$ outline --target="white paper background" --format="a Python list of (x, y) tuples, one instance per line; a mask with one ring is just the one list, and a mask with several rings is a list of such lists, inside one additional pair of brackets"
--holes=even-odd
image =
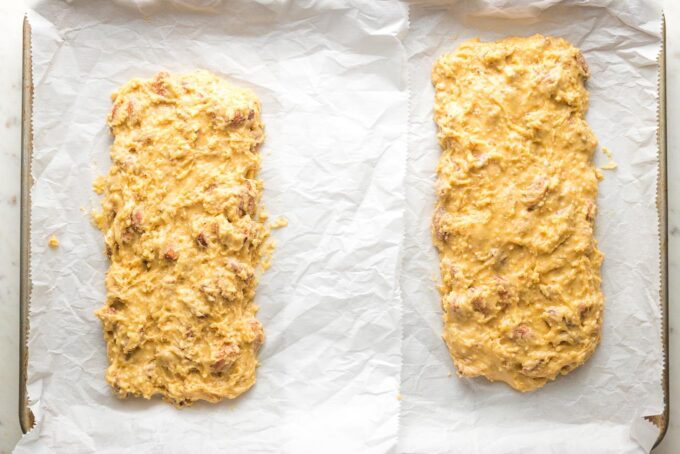
[[(162, 13), (147, 17), (103, 0), (68, 4), (47, 1), (28, 16), (33, 27), (34, 111), (34, 178), (31, 239), (33, 292), (31, 301), (29, 391), (38, 426), (20, 441), (16, 453), (108, 453), (385, 452), (394, 449), (397, 438), (401, 305), (397, 275), (404, 228), (403, 211), (407, 121), (405, 54), (400, 40), (407, 28), (406, 6), (393, 2), (367, 2), (344, 5), (328, 1), (260, 3), (233, 0), (221, 7), (218, 15)], [(103, 278), (106, 267), (101, 234), (90, 223), (87, 210), (98, 205), (90, 183), (108, 168), (109, 131), (105, 124), (112, 91), (132, 77), (150, 77), (160, 70), (184, 72), (204, 67), (240, 84), (251, 86), (261, 98), (267, 137), (263, 152), (264, 201), (269, 214), (287, 216), (290, 226), (273, 234), (278, 243), (271, 268), (262, 278), (256, 299), (267, 337), (255, 387), (236, 401), (201, 405), (179, 411), (161, 401), (117, 400), (104, 380), (106, 358), (100, 323), (92, 312), (104, 302)], [(56, 251), (47, 248), (47, 237), (54, 232), (62, 243)]]
[[(411, 7), (410, 32), (405, 43), (410, 57), (411, 115), (407, 177), (407, 231), (402, 286), (405, 299), (400, 450), (411, 453), (582, 453), (647, 453), (659, 432), (640, 417), (663, 412), (661, 380), (662, 355), (660, 337), (658, 217), (656, 207), (657, 145), (656, 141), (657, 57), (660, 46), (660, 11), (647, 1), (543, 1), (529, 2), (489, 0), (458, 2), (447, 10), (420, 6)], [(596, 234), (605, 258), (602, 274), (606, 305), (601, 346), (584, 366), (531, 394), (521, 394), (500, 383), (458, 378), (443, 341), (439, 297), (431, 277), (439, 275), (437, 256), (431, 244), (429, 225), (434, 204), (434, 170), (439, 153), (432, 116), (433, 94), (429, 73), (437, 55), (454, 50), (461, 41), (478, 36), (484, 40), (538, 33), (562, 36), (583, 50), (592, 74), (587, 86), (592, 96), (588, 118), (601, 144), (610, 148), (619, 167), (615, 172), (607, 171), (600, 187)], [(608, 161), (599, 150), (595, 161), (601, 165)]]
[[(138, 9), (125, 10), (102, 1), (78, 2), (70, 8), (60, 2), (45, 2), (31, 15), (35, 93), (32, 231), (32, 281), (29, 393), (38, 424), (20, 443), (16, 452), (115, 453), (253, 452), (566, 453), (636, 453), (648, 451), (658, 432), (639, 417), (662, 411), (657, 218), (654, 202), (656, 179), (656, 57), (659, 46), (659, 13), (639, 1), (445, 1), (450, 11), (424, 8), (412, 1), (409, 32), (407, 6), (391, 1), (273, 1), (167, 0), (166, 5), (189, 2), (216, 7), (211, 15), (154, 9), (148, 0), (133, 0)], [(434, 166), (439, 154), (431, 112), (433, 94), (429, 79), (435, 57), (474, 35), (488, 39), (536, 32), (564, 36), (583, 50), (592, 70), (589, 120), (602, 144), (610, 148), (619, 167), (601, 182), (597, 234), (606, 257), (603, 270), (606, 311), (602, 345), (587, 365), (534, 393), (523, 396), (500, 384), (458, 378), (440, 336), (442, 328), (435, 282), (439, 270), (428, 230), (434, 199)], [(103, 378), (106, 361), (100, 325), (92, 313), (104, 301), (102, 235), (90, 225), (86, 211), (98, 205), (90, 181), (108, 168), (109, 135), (104, 123), (112, 90), (132, 77), (147, 77), (162, 69), (179, 72), (207, 68), (256, 91), (263, 101), (267, 138), (262, 152), (266, 207), (271, 214), (288, 216), (291, 226), (273, 233), (279, 243), (272, 268), (264, 275), (256, 298), (267, 335), (256, 387), (235, 401), (176, 410), (159, 401), (116, 400)], [(55, 251), (46, 248), (47, 237), (56, 232), (62, 245)], [(411, 79), (411, 124), (408, 120), (407, 77)], [(402, 402), (397, 401), (400, 371)]]

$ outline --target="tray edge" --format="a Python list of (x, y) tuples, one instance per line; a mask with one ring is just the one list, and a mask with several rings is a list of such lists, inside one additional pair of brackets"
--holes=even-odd
[(668, 308), (669, 301), (668, 262), (668, 234), (667, 175), (666, 92), (666, 23), (665, 14), (663, 14), (661, 31), (662, 39), (662, 45), (659, 56), (659, 82), (658, 87), (659, 95), (658, 126), (659, 170), (657, 188), (657, 206), (659, 217), (660, 254), (660, 272), (661, 276), (660, 295), (660, 300), (662, 315), (662, 340), (664, 364), (662, 374), (662, 383), (664, 394), (664, 410), (662, 414), (651, 417), (652, 422), (659, 428), (660, 432), (652, 449), (656, 448), (663, 440), (669, 427), (670, 411), (669, 363)]
[(21, 147), (21, 186), (20, 197), (21, 201), (20, 240), (20, 342), (19, 419), (21, 429), (24, 434), (31, 430), (35, 422), (34, 416), (29, 406), (27, 389), (28, 335), (28, 305), (30, 297), (29, 261), (30, 253), (30, 204), (31, 172), (32, 142), (33, 138), (32, 129), (32, 105), (33, 95), (32, 72), (31, 39), (31, 29), (28, 17), (24, 15), (23, 24), (23, 39), (22, 90), (22, 124)]

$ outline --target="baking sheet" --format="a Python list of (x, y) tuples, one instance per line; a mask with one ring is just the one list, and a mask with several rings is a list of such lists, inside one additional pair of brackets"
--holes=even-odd
[[(159, 434), (151, 436), (147, 433), (144, 439), (139, 446), (146, 450), (145, 452), (160, 452), (162, 446), (164, 446), (163, 452), (184, 452), (186, 447), (191, 443), (204, 443), (195, 445), (197, 451), (202, 449), (209, 452), (213, 449), (227, 449), (241, 446), (239, 443), (245, 440), (239, 438), (257, 437), (259, 441), (274, 439), (274, 443), (259, 443), (255, 445), (252, 444), (253, 440), (248, 440), (247, 443), (252, 443), (243, 448), (262, 450), (264, 451), (291, 452), (306, 452), (323, 447), (326, 452), (341, 452), (347, 452), (347, 448), (357, 452), (391, 452), (395, 451), (396, 435), (395, 433), (393, 442), (389, 440), (388, 430), (383, 432), (385, 435), (384, 439), (378, 444), (372, 443), (372, 441), (366, 442), (366, 438), (355, 440), (356, 442), (348, 446), (348, 438), (357, 436), (350, 426), (349, 430), (343, 420), (343, 415), (352, 414), (353, 417), (358, 417), (357, 424), (363, 424), (365, 420), (365, 415), (361, 413), (354, 413), (355, 407), (348, 409), (337, 400), (333, 405), (322, 405), (327, 409), (333, 408), (334, 404), (337, 408), (333, 410), (340, 410), (341, 415), (323, 415), (319, 413), (314, 413), (314, 418), (304, 419), (298, 419), (290, 420), (291, 414), (283, 410), (278, 413), (276, 419), (276, 425), (287, 424), (284, 429), (279, 430), (278, 432), (274, 431), (269, 428), (262, 430), (257, 428), (256, 433), (250, 433), (240, 437), (241, 434), (234, 434), (230, 426), (235, 422), (233, 414), (228, 420), (226, 430), (224, 420), (214, 424), (211, 422), (199, 428), (193, 427), (190, 429), (199, 431), (195, 434), (190, 434), (182, 433), (181, 439), (179, 444), (173, 445), (164, 437), (169, 429), (161, 430)], [(516, 432), (517, 427), (512, 424), (515, 416), (507, 422), (511, 424), (497, 424), (492, 433), (484, 432), (489, 427), (485, 427), (475, 435), (479, 436), (480, 444), (470, 450), (468, 446), (458, 444), (462, 441), (458, 437), (459, 433), (452, 433), (449, 427), (443, 428), (435, 424), (431, 427), (423, 427), (420, 423), (421, 419), (429, 421), (430, 416), (434, 410), (436, 415), (448, 411), (456, 411), (459, 404), (458, 402), (451, 403), (447, 401), (444, 408), (438, 407), (436, 403), (432, 405), (428, 402), (428, 406), (419, 408), (413, 406), (414, 397), (419, 400), (422, 396), (415, 394), (411, 395), (409, 388), (409, 383), (412, 384), (416, 381), (421, 384), (420, 388), (429, 387), (442, 379), (439, 375), (441, 367), (445, 366), (445, 371), (447, 381), (445, 387), (453, 386), (453, 382), (460, 380), (454, 377), (449, 379), (448, 374), (452, 369), (450, 364), (447, 365), (445, 361), (438, 365), (427, 364), (428, 366), (423, 372), (422, 363), (427, 356), (416, 359), (421, 362), (421, 366), (415, 370), (416, 374), (409, 377), (409, 367), (414, 365), (408, 365), (409, 357), (413, 359), (409, 352), (409, 338), (410, 336), (408, 319), (413, 315), (408, 312), (413, 310), (412, 303), (407, 297), (405, 302), (406, 314), (404, 349), (404, 357), (407, 362), (402, 373), (402, 404), (401, 421), (400, 425), (401, 429), (399, 433), (400, 438), (399, 451), (404, 452), (439, 452), (432, 447), (436, 448), (441, 452), (504, 452), (533, 452), (522, 444), (526, 442)], [(600, 439), (606, 437), (615, 436), (615, 439), (618, 443), (622, 438), (627, 440), (625, 435), (637, 437), (638, 441), (633, 443), (632, 447), (629, 446), (625, 447), (633, 450), (623, 451), (618, 450), (618, 445), (612, 444), (608, 442), (606, 447), (601, 450), (594, 445), (588, 445), (584, 452), (645, 452), (643, 447), (636, 446), (635, 443), (649, 445), (657, 435), (658, 431), (644, 423), (633, 423), (629, 428), (625, 424), (611, 423), (598, 420), (590, 421), (586, 424), (578, 423), (569, 428), (574, 429), (565, 431), (565, 426), (563, 421), (549, 421), (554, 416), (562, 416), (557, 413), (565, 411), (565, 407), (561, 407), (552, 412), (535, 415), (531, 415), (533, 424), (538, 422), (538, 425), (534, 425), (530, 427), (535, 431), (530, 435), (534, 436), (534, 443), (530, 445), (536, 449), (544, 448), (536, 452), (578, 452), (579, 445), (565, 444), (563, 440), (570, 440), (574, 433), (578, 434), (575, 439), (579, 439), (580, 435), (596, 432), (600, 435)], [(79, 448), (84, 452), (90, 452), (92, 449), (85, 444), (88, 437), (93, 437), (95, 442), (101, 442), (113, 452), (119, 451), (122, 448), (118, 448), (120, 441), (117, 433), (113, 435), (100, 427), (95, 432), (89, 429), (94, 426), (105, 425), (98, 422), (92, 422), (88, 424), (79, 424), (84, 418), (74, 420), (71, 411), (67, 416), (59, 415), (55, 410), (48, 407), (48, 411), (40, 416), (46, 419), (57, 418), (61, 421), (66, 421), (72, 423), (67, 426), (67, 433), (56, 434), (56, 432), (59, 428), (55, 422), (49, 429), (49, 432), (43, 429), (40, 418), (38, 420), (38, 425), (34, 431), (21, 443), (18, 452), (24, 452), (29, 449), (30, 452), (44, 450), (59, 452), (80, 452)], [(115, 405), (115, 409), (112, 413), (114, 418), (116, 418), (116, 422), (108, 427), (109, 429), (112, 427), (118, 430), (121, 423), (121, 417), (125, 420), (127, 426), (130, 410), (134, 420), (128, 424), (133, 425), (137, 422), (139, 417), (154, 417), (155, 413), (146, 408), (145, 404), (140, 405), (137, 403), (130, 401), (129, 402)], [(474, 393), (472, 399), (477, 401), (473, 405), (474, 413), (469, 412), (470, 408), (463, 408), (464, 414), (457, 412), (458, 417), (472, 421), (478, 426), (485, 426), (479, 422), (487, 421), (483, 413), (479, 411), (479, 407), (488, 407), (491, 396), (485, 394), (484, 399), (479, 399), (479, 393)], [(98, 321), (91, 316), (91, 312), (85, 315), (91, 319), (85, 321), (89, 324), (94, 324), (94, 337), (88, 333), (87, 339), (92, 339), (94, 343), (94, 347), (89, 347), (85, 348), (87, 354), (92, 355), (104, 354), (94, 350), (99, 350), (103, 353), (103, 342), (95, 336), (100, 336)], [(34, 395), (33, 390), (38, 389), (42, 395), (47, 395), (53, 390), (51, 382), (54, 379), (50, 369), (50, 374), (47, 378), (44, 375), (37, 380), (31, 376), (32, 391), (28, 390), (32, 397)], [(274, 404), (283, 406), (285, 410), (289, 410), (298, 403), (291, 401), (295, 398), (287, 394), (283, 400), (262, 399), (257, 403), (266, 407)], [(188, 424), (192, 422), (196, 423), (200, 418), (180, 416), (179, 420), (172, 420), (172, 432), (183, 432), (183, 430), (190, 428)], [(97, 161), (97, 167), (107, 165), (107, 155), (106, 144), (100, 145), (92, 145), (87, 148), (88, 152), (95, 153), (102, 153), (103, 158)], [(433, 309), (431, 315), (437, 316), (438, 304), (438, 298), (432, 300), (428, 295), (426, 298), (418, 297), (423, 306), (426, 306), (426, 310)], [(438, 149), (435, 142), (434, 148), (432, 145), (429, 140), (418, 140), (417, 147), (422, 148), (423, 153), (429, 152), (424, 149), (429, 147), (429, 151), (434, 157), (438, 156)], [(546, 429), (550, 430), (551, 444), (554, 446), (553, 451), (547, 451), (546, 446), (542, 445), (535, 437), (543, 437), (546, 433)], [(411, 17), (412, 24), (410, 33), (414, 33), (414, 27), (421, 27), (418, 22), (418, 11), (419, 7), (412, 8)], [(433, 319), (425, 322), (429, 325), (426, 328), (431, 330), (434, 335), (438, 336), (441, 330), (438, 319), (432, 324)], [(384, 409), (385, 416), (384, 421), (390, 421), (384, 424), (391, 427), (392, 419), (386, 415), (397, 408), (393, 405), (397, 402), (395, 398), (388, 407)], [(386, 35), (391, 37), (396, 36), (403, 39), (405, 35), (403, 24), (400, 24), (396, 33), (392, 33), (396, 30), (389, 31)], [(442, 50), (450, 50), (455, 48), (455, 44), (458, 40), (467, 37), (460, 35), (457, 40), (450, 40), (442, 45)], [(611, 148), (615, 153), (614, 158), (621, 166), (621, 161), (617, 155), (617, 150), (609, 143), (604, 142), (599, 130), (596, 127), (595, 131), (599, 136), (603, 144)], [(294, 427), (296, 431), (293, 436), (288, 436), (288, 442), (281, 445), (276, 444), (282, 440), (282, 435), (287, 431), (291, 431), (291, 427)], [(415, 240), (420, 242), (420, 247), (425, 249), (430, 247), (429, 235), (425, 241), (424, 237), (419, 237)], [(411, 84), (414, 88), (413, 93), (418, 97), (418, 89), (426, 93), (430, 86), (426, 84), (419, 87), (415, 84)], [(265, 353), (266, 349), (271, 347), (272, 337), (271, 328), (268, 324), (264, 324), (268, 335), (268, 344), (263, 354)], [(436, 265), (436, 260), (435, 265), (434, 272), (428, 274), (422, 279), (429, 280), (424, 285), (430, 285), (434, 290), (434, 283), (430, 282), (430, 277), (437, 274)], [(391, 402), (387, 399), (377, 400), (375, 396), (371, 396), (371, 400), (376, 399), (376, 406), (384, 407)], [(33, 403), (32, 408), (42, 411), (41, 407), (49, 400), (44, 398), (39, 401)], [(93, 383), (99, 394), (106, 394), (108, 391), (105, 386), (101, 386), (102, 383)], [(249, 394), (236, 401), (236, 411), (239, 413), (243, 411), (241, 406), (240, 401), (250, 399)], [(271, 126), (267, 123), (269, 137), (264, 153), (272, 149), (269, 145), (272, 139), (271, 134)], [(286, 15), (284, 5), (278, 5), (278, 21), (282, 17)], [(103, 382), (101, 374), (83, 374), (96, 381)], [(430, 203), (434, 200), (431, 192), (423, 192), (422, 197)], [(228, 404), (220, 404), (221, 412), (234, 413), (226, 410), (231, 410), (233, 406)], [(75, 393), (76, 405), (87, 405), (84, 400), (82, 403), (79, 399), (84, 395), (81, 393)], [(254, 429), (256, 426), (265, 427), (269, 424), (267, 421), (260, 421), (256, 424), (252, 424), (250, 429)], [(89, 297), (89, 303), (93, 308), (98, 307), (100, 300), (95, 301), (94, 297)], [(411, 137), (410, 144), (409, 157), (412, 162), (413, 154), (414, 150), (413, 143), (414, 138)], [(432, 352), (436, 352), (444, 347), (441, 340), (437, 339), (441, 345), (432, 345)], [(363, 304), (369, 301), (371, 302), (367, 304), (383, 304), (382, 300), (378, 303), (376, 298), (373, 294), (370, 300), (365, 300)], [(265, 155), (265, 172), (267, 167), (267, 161), (274, 158), (271, 157), (279, 152), (274, 150), (270, 156)], [(399, 318), (391, 317), (386, 321), (385, 325), (396, 323), (398, 324)], [(166, 405), (159, 402), (155, 402), (148, 406), (152, 409), (156, 407), (162, 407)], [(406, 252), (405, 256), (405, 271), (408, 270), (409, 256), (410, 252)], [(409, 284), (407, 279), (402, 278), (402, 287), (405, 291)], [(276, 252), (274, 268), (276, 268), (280, 255), (280, 250)], [(316, 342), (326, 342), (330, 339), (320, 339), (317, 335), (313, 333)], [(295, 396), (301, 399), (307, 399), (308, 394), (304, 392)], [(582, 405), (583, 396), (575, 395), (574, 399), (578, 398), (577, 405)], [(262, 387), (262, 382), (263, 378), (260, 374), (260, 380), (258, 384), (252, 392)], [(46, 236), (39, 241), (44, 253)], [(601, 204), (598, 220), (598, 225), (600, 225), (603, 211)], [(146, 431), (150, 430), (150, 426), (144, 425), (137, 431)], [(317, 420), (315, 424), (309, 424), (310, 419), (317, 419), (325, 416), (324, 420)], [(632, 402), (641, 402), (636, 396), (626, 399)], [(95, 21), (97, 14), (88, 16), (89, 22)], [(218, 440), (211, 440), (207, 445), (205, 438), (206, 436), (210, 438), (218, 437)], [(92, 123), (103, 123), (102, 117), (94, 119)], [(264, 176), (268, 192), (271, 185), (266, 176)], [(656, 358), (660, 362), (651, 366), (659, 368), (661, 367), (661, 358)], [(210, 406), (203, 406), (200, 413), (210, 410)], [(546, 7), (556, 2), (539, 2)], [(403, 92), (403, 85), (395, 84), (399, 86), (395, 91)], [(168, 424), (171, 420), (167, 418), (163, 418), (161, 423)], [(88, 200), (88, 208), (95, 205), (93, 200)], [(96, 359), (101, 362), (102, 372), (105, 365), (105, 360)], [(473, 380), (474, 384), (480, 384), (483, 386), (482, 380)], [(430, 375), (435, 378), (433, 382), (426, 382)], [(438, 393), (442, 388), (432, 388), (433, 393)], [(223, 29), (228, 29), (232, 32), (232, 26), (224, 25)], [(530, 12), (534, 13), (541, 10), (533, 7)], [(322, 429), (326, 429), (333, 434), (329, 440), (328, 433)], [(124, 77), (121, 81), (115, 80), (116, 84), (123, 83), (126, 79)], [(426, 178), (433, 177), (432, 170), (433, 166), (429, 170), (430, 174)], [(502, 440), (502, 446), (499, 448), (500, 443), (493, 444), (497, 440)], [(385, 175), (375, 175), (374, 173), (373, 178), (381, 178)], [(406, 42), (407, 46), (414, 44), (407, 39)], [(264, 303), (260, 303), (263, 308), (261, 315), (265, 312)], [(108, 452), (98, 446), (97, 451)], [(425, 399), (432, 397), (430, 394), (425, 393)], [(377, 398), (386, 397), (388, 393), (384, 393)], [(309, 411), (310, 405), (306, 405), (304, 411)], [(276, 354), (280, 356), (285, 354), (285, 352), (277, 352)], [(36, 242), (35, 236), (36, 236), (34, 228), (33, 237), (33, 241)], [(304, 294), (303, 299), (309, 298), (309, 294)], [(345, 311), (346, 307), (342, 307), (336, 314), (341, 311)], [(502, 29), (497, 28), (498, 33), (502, 35)], [(429, 66), (425, 71), (429, 78)], [(394, 151), (390, 152), (394, 159), (396, 159)], [(501, 387), (504, 385), (489, 385), (492, 387)], [(88, 391), (85, 397), (89, 397), (92, 391)], [(96, 286), (97, 282), (91, 282), (89, 285)], [(586, 57), (590, 60), (592, 59), (586, 51)], [(428, 441), (433, 438), (435, 439), (435, 444)], [(229, 72), (222, 72), (230, 76), (234, 75)], [(434, 129), (433, 123), (426, 126)], [(263, 408), (261, 413), (266, 413), (267, 408)], [(98, 409), (94, 418), (99, 418)], [(238, 7), (234, 15), (240, 14)], [(395, 104), (399, 104), (403, 99), (395, 101)], [(408, 446), (412, 442), (416, 442), (415, 446)], [(447, 37), (438, 36), (438, 39), (446, 39)], [(607, 178), (613, 173), (606, 172)], [(36, 260), (35, 250), (32, 261)], [(259, 298), (263, 290), (261, 287), (258, 297)], [(450, 392), (448, 389), (443, 389), (444, 393)], [(124, 427), (124, 432), (128, 432), (128, 427)], [(525, 34), (529, 33), (530, 28), (525, 32), (520, 33)], [(215, 413), (210, 413), (209, 417), (212, 418)], [(621, 426), (615, 428), (609, 427), (613, 425)], [(71, 34), (72, 30), (67, 30), (67, 34)], [(410, 71), (411, 77), (413, 80), (413, 71)], [(283, 337), (285, 333), (281, 333), (279, 339)], [(76, 425), (77, 430), (69, 426)], [(329, 3), (324, 2), (324, 6), (329, 6)], [(630, 48), (635, 52), (635, 45)], [(605, 288), (605, 295), (610, 299)], [(282, 140), (280, 144), (285, 145), (285, 141)], [(347, 13), (348, 12), (340, 8), (340, 11)], [(43, 64), (52, 64), (48, 62), (43, 61)], [(389, 338), (388, 341), (394, 341), (394, 338)], [(69, 46), (73, 44), (69, 42), (65, 44)], [(390, 140), (398, 140), (395, 136)], [(403, 174), (397, 174), (397, 178), (401, 175), (403, 179)], [(280, 210), (280, 214), (288, 214)], [(288, 302), (285, 304), (301, 304)], [(236, 440), (228, 440), (228, 438), (236, 438)], [(431, 92), (428, 96), (431, 102)], [(101, 103), (101, 98), (95, 101)], [(265, 100), (265, 111), (267, 108), (267, 104)], [(409, 172), (409, 178), (414, 176)], [(262, 368), (259, 373), (262, 374), (264, 368)], [(631, 429), (627, 434), (625, 429)], [(80, 434), (80, 440), (75, 436)], [(32, 322), (35, 315), (31, 315)], [(160, 59), (150, 61), (152, 62), (159, 61)], [(103, 112), (109, 107), (105, 106)], [(494, 451), (488, 449), (501, 449)], [(389, 108), (394, 110), (394, 105)], [(104, 435), (103, 440), (98, 440)], [(507, 8), (501, 11), (507, 12)], [(153, 25), (154, 19), (150, 19)], [(523, 30), (525, 24), (521, 24)], [(149, 71), (155, 71), (155, 67)], [(407, 236), (406, 244), (409, 244)], [(569, 377), (560, 379), (563, 380), (568, 379)], [(662, 410), (654, 414), (662, 413)], [(244, 426), (238, 426), (237, 430)], [(53, 447), (55, 448), (49, 449), (45, 447)], [(259, 91), (257, 86), (253, 87)], [(405, 148), (403, 151), (405, 159)], [(331, 174), (335, 172), (328, 170)], [(87, 189), (88, 182), (84, 188)], [(74, 23), (73, 27), (78, 28)], [(604, 190), (601, 185), (601, 192)], [(429, 221), (429, 214), (426, 219)], [(506, 7), (508, 2), (504, 2)], [(652, 25), (655, 20), (651, 20)], [(450, 34), (447, 38), (452, 38)], [(131, 75), (136, 75), (139, 73), (134, 73)], [(87, 193), (84, 198), (88, 198)], [(314, 381), (318, 381), (318, 376)], [(69, 398), (74, 398), (72, 394)], [(116, 400), (112, 400), (114, 405)], [(619, 408), (617, 404), (614, 408)], [(273, 96), (278, 95), (274, 92)], [(295, 352), (299, 355), (300, 351)], [(392, 351), (391, 356), (395, 355)], [(214, 2), (205, 2), (209, 4)], [(413, 104), (413, 95), (411, 101)], [(410, 129), (413, 130), (413, 124)], [(324, 131), (329, 128), (323, 128)], [(286, 206), (285, 210), (290, 208)], [(87, 361), (93, 361), (91, 358)], [(526, 427), (523, 432), (526, 433)], [(404, 13), (403, 9), (400, 14)], [(593, 90), (592, 84), (590, 89)], [(270, 207), (271, 203), (267, 202)], [(421, 317), (418, 313), (416, 316)], [(330, 15), (336, 13), (328, 13)], [(177, 65), (177, 61), (173, 64)], [(390, 96), (394, 96), (393, 92)], [(429, 118), (431, 123), (431, 115)], [(88, 192), (86, 190), (80, 192)], [(35, 347), (31, 351), (35, 351)], [(315, 404), (319, 404), (318, 400)], [(104, 405), (108, 405), (107, 401)], [(39, 432), (38, 436), (35, 432)], [(607, 437), (607, 441), (611, 440)], [(605, 162), (602, 159), (601, 163)], [(411, 166), (408, 171), (411, 171)], [(60, 253), (65, 252), (60, 250)], [(79, 408), (78, 412), (82, 411)], [(451, 426), (458, 428), (458, 426)], [(399, 153), (395, 153), (400, 156)], [(590, 119), (592, 125), (592, 120)], [(428, 449), (433, 448), (433, 450)]]
[[(397, 284), (400, 246), (404, 230), (403, 211), (407, 118), (407, 98), (403, 48), (399, 38), (407, 29), (406, 7), (401, 3), (269, 2), (233, 1), (220, 7), (219, 15), (157, 13), (149, 17), (104, 1), (78, 2), (74, 7), (52, 0), (30, 12), (34, 87), (31, 228), (30, 234), (32, 291), (30, 307), (28, 393), (37, 424), (20, 442), (15, 452), (113, 453), (234, 452), (317, 452), (320, 445), (336, 452), (385, 452), (395, 449), (398, 415), (401, 303)], [(88, 211), (98, 205), (90, 183), (108, 168), (109, 131), (105, 124), (110, 92), (132, 77), (149, 77), (161, 69), (179, 72), (207, 68), (239, 84), (250, 86), (261, 97), (267, 136), (263, 149), (264, 204), (271, 216), (286, 215), (290, 226), (274, 232), (278, 244), (271, 268), (263, 275), (256, 299), (267, 336), (255, 387), (237, 400), (216, 405), (202, 404), (180, 411), (159, 400), (117, 400), (104, 380), (106, 359), (100, 324), (92, 312), (104, 301), (103, 279), (106, 265), (101, 234), (90, 223)], [(50, 234), (56, 234), (62, 245), (54, 251), (46, 245)]]
[[(410, 32), (406, 40), (412, 93), (407, 178), (407, 230), (402, 285), (405, 305), (403, 350), (404, 356), (399, 450), (403, 452), (566, 453), (642, 453), (650, 450), (660, 431), (643, 417), (664, 413), (664, 397), (661, 379), (664, 360), (661, 338), (659, 219), (656, 203), (658, 162), (657, 146), (658, 62), (661, 40), (661, 11), (648, 2), (589, 2), (563, 1), (519, 2), (491, 0), (458, 2), (446, 9), (441, 2), (419, 2), (411, 8)], [(605, 256), (602, 272), (606, 303), (601, 346), (584, 366), (531, 394), (520, 394), (501, 384), (478, 379), (459, 379), (441, 337), (442, 326), (439, 299), (434, 282), (424, 277), (439, 276), (436, 250), (422, 246), (430, 241), (430, 217), (434, 204), (434, 169), (439, 155), (432, 115), (433, 92), (429, 73), (436, 56), (455, 48), (462, 41), (476, 36), (484, 40), (535, 33), (563, 36), (582, 50), (591, 69), (589, 122), (602, 145), (611, 149), (619, 168), (606, 172), (600, 187), (596, 236)], [(594, 161), (600, 166), (608, 160), (599, 150)]]

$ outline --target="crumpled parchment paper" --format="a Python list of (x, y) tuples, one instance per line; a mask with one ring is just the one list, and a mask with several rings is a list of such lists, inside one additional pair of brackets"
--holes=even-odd
[[(644, 1), (545, 1), (475, 0), (455, 2), (414, 2), (410, 12), (410, 31), (406, 41), (409, 63), (411, 117), (406, 185), (407, 223), (402, 281), (404, 303), (402, 395), (399, 451), (413, 453), (482, 453), (487, 454), (648, 453), (659, 431), (642, 417), (663, 412), (662, 369), (658, 217), (656, 208), (657, 160), (657, 57), (660, 49), (661, 11)], [(611, 150), (618, 169), (605, 172), (600, 187), (595, 233), (605, 257), (602, 270), (605, 311), (601, 345), (587, 364), (530, 394), (518, 393), (501, 383), (459, 378), (443, 341), (441, 313), (435, 280), (439, 277), (437, 253), (431, 246), (430, 222), (434, 204), (434, 171), (439, 155), (432, 109), (434, 96), (430, 78), (432, 64), (440, 54), (454, 50), (461, 41), (476, 37), (487, 41), (511, 35), (527, 36), (536, 33), (564, 37), (583, 51), (592, 73), (589, 80), (590, 108), (587, 118), (601, 144)], [(599, 149), (594, 160), (598, 166), (609, 161)]]
[[(45, 1), (31, 12), (34, 94), (34, 144), (31, 234), (31, 280), (28, 390), (37, 426), (19, 442), (15, 452), (114, 453), (275, 452), (298, 453), (634, 453), (648, 452), (659, 431), (641, 417), (662, 412), (658, 224), (655, 201), (657, 163), (657, 55), (660, 44), (660, 12), (641, 0), (625, 2), (568, 0), (382, 1), (116, 0), (134, 7), (127, 9), (103, 0), (84, 2)], [(434, 199), (434, 167), (439, 154), (432, 115), (431, 66), (437, 56), (473, 36), (489, 39), (535, 32), (563, 36), (582, 49), (591, 67), (589, 123), (620, 166), (601, 182), (596, 234), (606, 255), (603, 274), (606, 309), (602, 346), (585, 366), (532, 394), (520, 394), (501, 384), (458, 378), (441, 338), (437, 258), (428, 231)], [(272, 218), (287, 216), (289, 227), (273, 232), (278, 244), (271, 267), (262, 278), (256, 299), (267, 335), (256, 386), (240, 398), (215, 405), (201, 404), (179, 411), (158, 400), (116, 399), (103, 378), (107, 360), (100, 325), (93, 313), (103, 302), (106, 265), (101, 234), (89, 222), (89, 211), (99, 205), (90, 183), (108, 168), (110, 136), (105, 124), (110, 92), (132, 77), (148, 77), (160, 70), (183, 72), (202, 67), (255, 90), (262, 100), (267, 137), (263, 152), (264, 203)], [(56, 251), (46, 247), (52, 233), (62, 242)], [(595, 162), (602, 165), (608, 160), (599, 152)]]
[[(18, 445), (16, 453), (115, 453), (384, 452), (394, 449), (397, 440), (400, 366), (401, 310), (398, 281), (399, 256), (404, 230), (403, 210), (408, 110), (403, 36), (407, 28), (407, 8), (404, 4), (363, 2), (344, 5), (331, 1), (289, 2), (245, 1), (226, 2), (213, 14), (161, 10), (149, 17), (107, 1), (46, 2), (30, 13), (35, 94), (33, 115), (34, 139), (31, 239), (31, 273), (29, 394), (37, 425)], [(262, 277), (256, 299), (267, 337), (261, 353), (257, 385), (232, 403), (201, 404), (179, 411), (161, 400), (116, 399), (103, 377), (107, 362), (100, 323), (93, 313), (104, 301), (105, 260), (102, 234), (91, 225), (88, 212), (99, 205), (91, 186), (93, 179), (108, 170), (110, 137), (105, 121), (112, 91), (132, 77), (150, 77), (159, 71), (186, 72), (206, 68), (240, 85), (251, 87), (262, 100), (266, 139), (263, 149), (264, 204), (271, 217), (287, 216), (290, 226), (272, 233), (278, 244), (271, 267)], [(62, 244), (55, 251), (47, 247), (47, 238), (54, 232)]]

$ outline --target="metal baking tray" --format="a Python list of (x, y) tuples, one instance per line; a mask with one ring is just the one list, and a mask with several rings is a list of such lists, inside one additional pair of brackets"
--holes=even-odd
[[(24, 18), (23, 29), (22, 120), (21, 196), (20, 255), (20, 342), (19, 419), (23, 433), (27, 433), (33, 427), (35, 420), (28, 404), (27, 386), (28, 340), (29, 325), (28, 310), (31, 292), (30, 269), (30, 216), (32, 177), (31, 168), (32, 146), (32, 102), (33, 98), (31, 44), (31, 29), (27, 18)], [(665, 17), (662, 21), (662, 47), (659, 57), (659, 97), (658, 120), (659, 172), (657, 191), (657, 207), (659, 215), (660, 248), (661, 254), (661, 282), (660, 301), (662, 313), (662, 340), (664, 348), (663, 381), (664, 395), (664, 410), (662, 414), (648, 417), (660, 430), (655, 446), (659, 444), (666, 434), (669, 422), (669, 377), (668, 354), (668, 279), (667, 174), (666, 133), (666, 28)]]

